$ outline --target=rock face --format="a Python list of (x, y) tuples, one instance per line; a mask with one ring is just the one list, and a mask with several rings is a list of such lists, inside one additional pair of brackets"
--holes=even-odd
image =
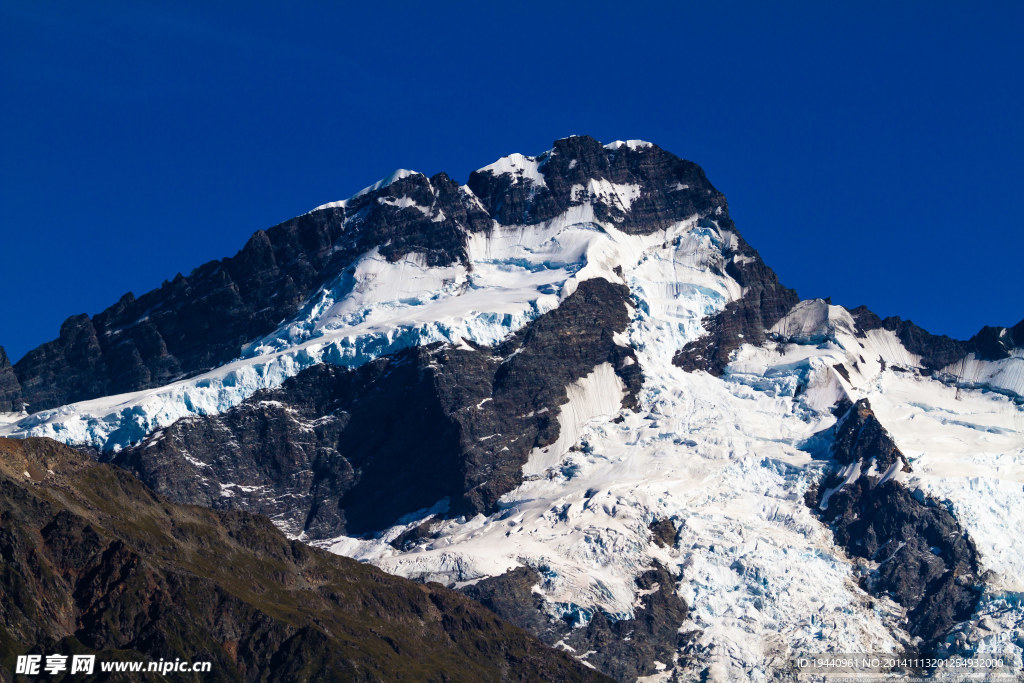
[(498, 498), (522, 482), (522, 467), (532, 449), (549, 445), (559, 437), (558, 407), (567, 401), (566, 387), (603, 363), (610, 363), (626, 387), (625, 406), (634, 406), (641, 376), (633, 351), (612, 339), (629, 325), (628, 289), (604, 280), (585, 280), (556, 310), (542, 316), (496, 348), (459, 349), (437, 345), (410, 349), (351, 370), (329, 365), (314, 366), (286, 382), (280, 389), (262, 392), (221, 416), (181, 420), (135, 447), (116, 454), (114, 462), (131, 470), (152, 488), (176, 500), (218, 508), (241, 508), (266, 514), (291, 532), (315, 539), (381, 530), (405, 515), (448, 498), (451, 514), (473, 514), (489, 510)]
[[(761, 259), (758, 253), (738, 236), (738, 245), (726, 253), (726, 270), (745, 290), (741, 297), (727, 304), (723, 310), (705, 323), (706, 333), (680, 350), (673, 359), (673, 363), (687, 371), (703, 370), (720, 377), (729, 361), (731, 353), (745, 343), (759, 345), (765, 341), (767, 331), (800, 301), (796, 292), (780, 284), (776, 275)], [(723, 227), (735, 231), (731, 220), (725, 219)]]
[(654, 542), (660, 547), (672, 547), (676, 544), (679, 532), (675, 522), (670, 518), (665, 518), (651, 523), (647, 528), (651, 531)]
[(921, 364), (927, 374), (947, 367), (971, 353), (981, 360), (994, 361), (1008, 358), (1012, 351), (1024, 346), (1024, 319), (1011, 328), (986, 326), (968, 341), (956, 340), (944, 335), (934, 335), (911, 322), (894, 316), (882, 319), (863, 305), (850, 311), (861, 330), (884, 329), (892, 331), (908, 351), (921, 356)]
[(859, 328), (864, 331), (875, 329), (885, 329), (894, 332), (903, 345), (912, 353), (921, 356), (921, 364), (926, 372), (932, 372), (947, 366), (963, 357), (972, 350), (973, 345), (969, 342), (962, 342), (943, 335), (933, 335), (910, 321), (896, 317), (880, 318), (863, 305), (850, 311)]
[(465, 679), (522, 681), (545, 680), (592, 681), (608, 679), (499, 619), (474, 602), (438, 585), (419, 585), (346, 558), (334, 556), (286, 539), (264, 518), (242, 512), (225, 513), (175, 505), (145, 488), (125, 471), (94, 463), (89, 457), (49, 440), (0, 441), (0, 625), (0, 662), (7, 677), (19, 653), (98, 653), (98, 660), (165, 660), (211, 661), (214, 680), (444, 680)]
[(16, 375), (4, 349), (0, 345), (0, 412), (13, 412), (21, 410), (23, 405), (21, 388)]
[(887, 595), (907, 609), (909, 635), (920, 638), (918, 645), (923, 653), (934, 653), (954, 626), (974, 613), (981, 591), (976, 547), (947, 508), (921, 494), (914, 495), (894, 477), (897, 471), (909, 471), (909, 465), (864, 398), (848, 408), (835, 427), (833, 457), (837, 465), (817, 489), (808, 492), (808, 503), (833, 530), (836, 542), (853, 555), (869, 561), (873, 567), (862, 576), (862, 586), (873, 595)]
[(642, 596), (633, 619), (616, 619), (600, 611), (568, 612), (563, 620), (552, 620), (544, 611), (544, 600), (533, 591), (533, 587), (543, 582), (543, 576), (533, 568), (519, 567), (499, 576), (485, 579), (463, 589), (464, 593), (477, 600), (503, 618), (532, 632), (549, 644), (561, 643), (581, 655), (583, 660), (621, 681), (635, 681), (638, 677), (656, 674), (655, 660), (664, 664), (672, 663), (680, 650), (688, 643), (691, 634), (679, 634), (679, 625), (687, 620), (688, 606), (676, 593), (677, 579), (657, 562), (654, 567), (637, 577), (637, 586)]
[[(781, 285), (775, 273), (762, 262), (755, 251), (741, 247), (734, 252), (742, 257), (727, 260), (727, 272), (745, 288), (743, 296), (727, 305), (724, 310), (705, 323), (706, 334), (684, 347), (674, 358), (674, 363), (688, 371), (705, 370), (719, 377), (730, 361), (730, 354), (745, 343), (763, 345), (768, 330), (787, 314), (799, 301), (796, 292)], [(926, 374), (932, 374), (959, 361), (972, 352), (981, 360), (993, 361), (1008, 358), (1012, 351), (1024, 346), (1024, 320), (1011, 328), (985, 327), (968, 341), (960, 341), (944, 335), (934, 335), (910, 321), (895, 317), (881, 318), (864, 306), (849, 310), (861, 333), (877, 329), (891, 330), (907, 350), (921, 357), (921, 369)]]
[(983, 360), (995, 361), (1010, 357), (1011, 352), (1024, 346), (1024, 319), (1011, 328), (985, 326), (969, 342), (976, 355)]
[(499, 168), (486, 167), (470, 175), (467, 185), (490, 215), (502, 225), (535, 224), (556, 217), (587, 198), (604, 196), (612, 198), (595, 206), (597, 220), (616, 222), (624, 232), (647, 234), (696, 215), (713, 215), (727, 211), (725, 197), (712, 186), (699, 166), (674, 156), (649, 143), (633, 144), (625, 143), (609, 148), (589, 136), (574, 136), (556, 141), (551, 151), (540, 157), (518, 157)]

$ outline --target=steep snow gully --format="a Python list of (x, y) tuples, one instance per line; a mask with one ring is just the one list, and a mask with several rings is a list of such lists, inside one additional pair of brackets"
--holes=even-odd
[[(304, 540), (406, 577), (452, 585), (502, 608), (501, 590), (527, 590), (535, 604), (502, 615), (622, 679), (774, 680), (794, 676), (793, 659), (800, 654), (862, 652), (999, 653), (1021, 671), (1024, 617), (1024, 355), (1018, 330), (998, 329), (965, 343), (932, 336), (909, 324), (817, 300), (798, 301), (735, 230), (723, 199), (697, 167), (642, 141), (600, 143), (577, 136), (536, 157), (512, 154), (474, 173), (466, 186), (401, 170), (344, 201), (322, 205), (308, 214), (338, 216), (338, 235), (369, 234), (378, 217), (402, 217), (407, 233), (367, 242), (318, 281), (286, 317), (241, 345), (234, 360), (157, 385), (0, 419), (0, 435), (46, 437), (88, 447), (141, 473), (157, 451), (165, 470), (177, 462), (212, 492), (206, 504), (282, 512), (274, 521)], [(206, 449), (167, 429), (276, 403), (268, 422), (314, 433), (318, 449), (355, 411), (348, 396), (312, 415), (297, 389), (323, 363), (354, 371), (412, 348), (427, 349), (417, 372), (429, 394), (448, 376), (429, 353), (463, 353), (486, 372), (487, 395), (444, 393), (438, 409), (459, 428), (455, 441), (477, 479), (357, 535), (326, 533), (354, 518), (344, 499), (307, 487), (301, 514), (291, 514), (281, 491), (262, 497), (259, 481), (237, 474), (238, 448)], [(622, 328), (594, 330), (608, 343), (549, 397), (509, 423), (488, 416), (487, 402), (502, 401), (503, 365), (537, 376), (517, 355), (559, 360), (567, 353), (545, 323), (587, 281), (629, 288)], [(517, 447), (516, 476), (470, 508), (453, 498), (483, 482)], [(611, 667), (607, 653), (631, 636), (651, 640)], [(521, 434), (478, 433), (530, 424), (530, 443), (509, 447)], [(314, 507), (331, 504), (333, 522), (310, 526)], [(445, 225), (445, 239), (420, 248), (429, 232)], [(680, 623), (650, 626), (658, 609)], [(390, 452), (367, 455), (379, 463), (401, 462)], [(209, 423), (231, 438), (240, 437), (223, 421)], [(355, 460), (349, 481), (358, 481), (363, 467)], [(366, 388), (384, 381), (368, 370)]]

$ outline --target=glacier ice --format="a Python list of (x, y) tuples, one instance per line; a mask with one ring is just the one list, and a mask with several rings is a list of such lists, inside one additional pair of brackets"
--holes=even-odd
[[(395, 527), (379, 539), (336, 539), (325, 546), (407, 576), (463, 585), (523, 564), (547, 569), (544, 580), (534, 590), (544, 596), (551, 618), (571, 617), (580, 626), (596, 610), (628, 619), (638, 598), (633, 578), (656, 561), (681, 572), (680, 594), (691, 606), (691, 621), (681, 627), (700, 630), (695, 646), (717, 680), (768, 680), (771, 668), (784, 668), (795, 653), (895, 651), (908, 644), (903, 607), (884, 597), (869, 596), (858, 583), (872, 564), (847, 556), (804, 502), (804, 492), (820, 478), (822, 463), (807, 445), (835, 421), (829, 409), (841, 398), (868, 397), (904, 452), (916, 458), (914, 474), (881, 471), (948, 501), (979, 546), (983, 566), (996, 577), (976, 618), (962, 626), (963, 652), (991, 646), (1024, 622), (1019, 599), (1024, 552), (1008, 533), (1005, 515), (1020, 510), (1024, 413), (1007, 396), (975, 391), (955, 402), (955, 389), (929, 377), (893, 370), (893, 366), (914, 367), (916, 360), (888, 330), (858, 334), (846, 310), (820, 302), (805, 302), (775, 329), (776, 342), (739, 349), (724, 378), (684, 372), (670, 363), (673, 353), (701, 333), (700, 321), (730, 300), (730, 283), (710, 281), (702, 268), (683, 267), (693, 256), (689, 246), (677, 251), (652, 244), (626, 263), (623, 276), (634, 296), (634, 320), (624, 340), (635, 349), (645, 375), (640, 410), (609, 414), (608, 405), (620, 388), (599, 369), (578, 383), (558, 417), (565, 439), (531, 454), (522, 486), (502, 498), (500, 511), (489, 517), (436, 521), (433, 539), (406, 553), (385, 543), (404, 529)], [(682, 539), (676, 548), (657, 547), (646, 528), (652, 519), (675, 519)], [(951, 464), (961, 458), (990, 473), (966, 472)], [(1002, 652), (1020, 660), (1020, 649), (1002, 639)], [(962, 445), (950, 449), (951, 428)], [(696, 237), (689, 232), (676, 246)]]

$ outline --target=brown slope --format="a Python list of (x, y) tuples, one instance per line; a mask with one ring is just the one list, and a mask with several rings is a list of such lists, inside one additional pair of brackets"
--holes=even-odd
[(18, 653), (99, 652), (99, 658), (209, 660), (214, 670), (202, 680), (444, 680), (607, 680), (560, 652), (549, 649), (522, 630), (509, 625), (478, 604), (436, 584), (421, 585), (287, 539), (265, 518), (242, 512), (221, 512), (170, 503), (121, 469), (95, 463), (86, 455), (48, 439), (0, 440), (0, 678), (10, 677)]

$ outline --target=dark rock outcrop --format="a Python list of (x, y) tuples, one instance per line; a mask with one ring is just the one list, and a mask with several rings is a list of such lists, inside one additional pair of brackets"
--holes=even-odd
[(602, 280), (584, 281), (559, 307), (532, 322), (498, 347), (473, 350), (436, 345), (409, 349), (353, 369), (322, 365), (308, 369), (275, 390), (261, 392), (221, 416), (183, 419), (133, 448), (116, 453), (114, 462), (132, 471), (155, 490), (179, 501), (221, 508), (241, 508), (266, 514), (292, 532), (314, 538), (364, 533), (385, 528), (402, 516), (449, 498), (451, 514), (484, 512), (522, 481), (522, 466), (533, 448), (547, 446), (557, 440), (559, 406), (567, 401), (566, 387), (603, 363), (610, 363), (626, 386), (625, 407), (634, 407), (641, 381), (639, 366), (631, 349), (617, 345), (612, 337), (629, 325), (628, 288)]
[(618, 185), (638, 187), (638, 193), (627, 208), (617, 201), (594, 203), (597, 219), (615, 223), (625, 232), (647, 234), (696, 215), (715, 216), (718, 209), (724, 214), (726, 207), (725, 197), (713, 187), (700, 167), (692, 162), (683, 160), (653, 145), (634, 147), (627, 145), (609, 149), (590, 136), (573, 136), (556, 141), (551, 151), (537, 158), (544, 184), (536, 184), (515, 173), (496, 174), (488, 169), (471, 173), (467, 184), (493, 218), (503, 224), (536, 224), (560, 215), (572, 206), (582, 204), (589, 195), (589, 181), (606, 181)]
[(922, 494), (911, 492), (896, 479), (883, 476), (891, 468), (907, 472), (911, 467), (874, 414), (866, 398), (847, 408), (834, 430), (833, 455), (836, 465), (820, 485), (808, 491), (807, 502), (832, 529), (836, 543), (853, 555), (878, 564), (861, 578), (864, 589), (875, 595), (887, 595), (907, 609), (909, 635), (922, 639), (918, 647), (926, 654), (935, 653), (953, 627), (973, 614), (981, 592), (976, 547), (953, 515), (944, 506)]
[[(9, 680), (18, 654), (98, 654), (97, 661), (122, 660), (212, 662), (212, 673), (191, 680), (257, 681), (336, 680), (392, 681), (396, 680), (595, 681), (608, 679), (501, 620), (472, 600), (436, 584), (421, 585), (287, 539), (264, 518), (242, 512), (218, 512), (175, 504), (153, 493), (128, 474), (47, 439), (0, 440), (0, 679)], [(164, 677), (143, 675), (129, 680), (156, 680)]]
[(992, 361), (1004, 359), (1010, 357), (1011, 352), (1024, 346), (1024, 319), (1011, 328), (984, 326), (968, 343), (979, 359)]
[(894, 465), (902, 472), (913, 471), (909, 463), (896, 444), (875, 415), (867, 399), (862, 399), (852, 405), (846, 400), (836, 407), (836, 412), (842, 415), (834, 428), (832, 447), (832, 457), (837, 463), (845, 466), (854, 463), (860, 463), (865, 472), (873, 462), (874, 471), (884, 472)]
[[(741, 246), (737, 251), (742, 258), (727, 260), (726, 271), (744, 287), (744, 296), (726, 305), (723, 311), (705, 323), (705, 334), (682, 349), (672, 361), (687, 371), (705, 370), (720, 377), (729, 362), (731, 353), (745, 343), (763, 345), (767, 339), (766, 332), (799, 302), (796, 292), (782, 286), (774, 273), (749, 246)], [(864, 305), (850, 310), (860, 334), (875, 329), (885, 329), (893, 332), (908, 351), (919, 356), (923, 373), (929, 375), (951, 366), (973, 352), (981, 360), (993, 361), (1007, 358), (1013, 350), (1024, 346), (1024, 320), (1011, 328), (985, 327), (968, 341), (957, 340), (944, 335), (935, 335), (908, 320), (897, 317), (881, 318)], [(724, 228), (729, 223), (720, 221)]]
[(726, 272), (744, 288), (744, 294), (738, 299), (728, 303), (724, 309), (705, 323), (705, 334), (688, 344), (676, 354), (672, 363), (688, 371), (704, 370), (719, 377), (729, 362), (731, 353), (745, 343), (760, 345), (766, 341), (766, 332), (800, 301), (796, 292), (780, 284), (777, 276), (761, 259), (758, 253), (740, 237), (730, 219), (719, 219), (720, 227), (735, 232), (738, 244), (735, 248), (726, 251)]
[(675, 522), (670, 518), (665, 518), (660, 520), (652, 521), (648, 527), (651, 532), (654, 542), (660, 547), (666, 547), (670, 548), (675, 546), (679, 531)]
[(657, 674), (656, 661), (671, 667), (677, 655), (691, 639), (692, 634), (679, 634), (679, 628), (687, 620), (688, 606), (676, 593), (677, 579), (664, 567), (656, 563), (654, 567), (637, 577), (637, 587), (641, 594), (640, 603), (632, 619), (618, 619), (598, 609), (581, 608), (567, 613), (566, 619), (553, 619), (547, 615), (543, 598), (531, 590), (544, 580), (535, 569), (519, 567), (499, 576), (482, 580), (462, 591), (492, 610), (504, 619), (525, 628), (546, 643), (553, 644), (560, 642), (580, 655), (591, 653), (583, 658), (589, 664), (621, 681), (634, 681), (640, 676)]
[(0, 412), (11, 412), (20, 411), (23, 406), (21, 387), (13, 368), (3, 347), (0, 345)]
[(942, 335), (934, 335), (908, 320), (904, 320), (898, 317), (890, 317), (882, 319), (864, 306), (849, 310), (861, 332), (876, 329), (885, 329), (893, 332), (907, 350), (920, 356), (923, 369), (928, 373), (936, 371), (958, 361), (971, 351), (971, 344)]
[(927, 375), (955, 364), (971, 352), (981, 360), (994, 361), (1008, 358), (1012, 351), (1024, 346), (1024, 319), (1011, 328), (985, 326), (968, 341), (956, 340), (944, 335), (934, 335), (910, 321), (893, 316), (882, 319), (865, 306), (860, 306), (850, 311), (860, 330), (885, 329), (894, 332), (901, 342), (910, 352), (921, 356), (921, 365)]

